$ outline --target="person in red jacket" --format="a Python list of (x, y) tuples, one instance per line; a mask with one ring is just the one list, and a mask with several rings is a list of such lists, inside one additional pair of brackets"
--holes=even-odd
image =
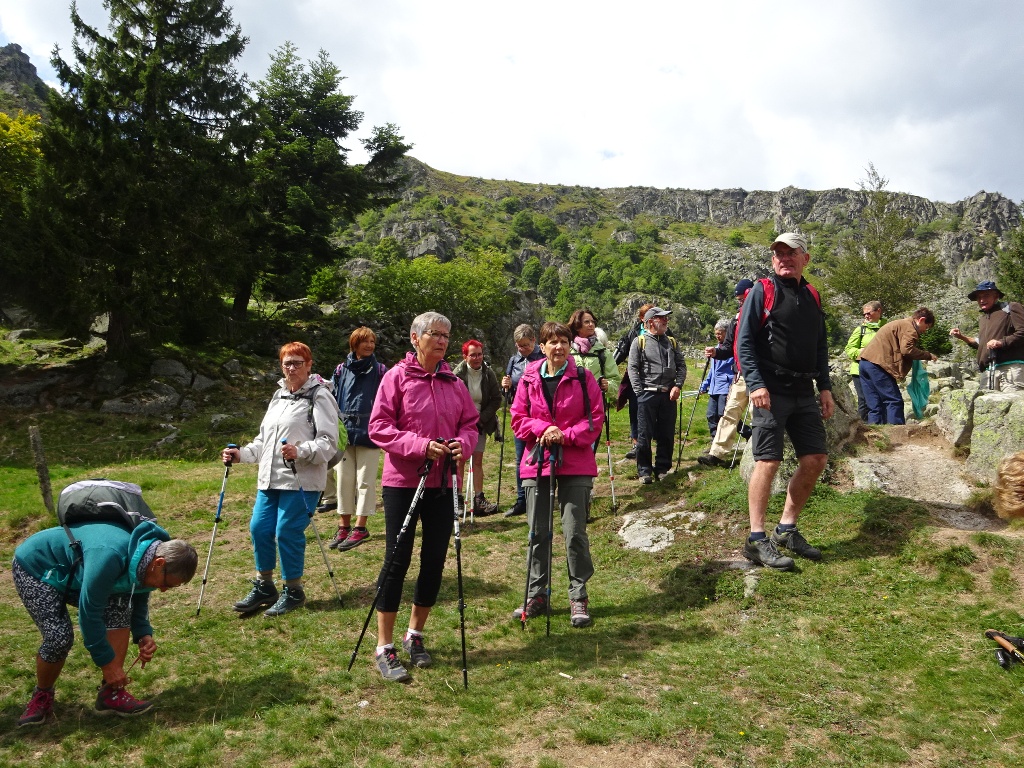
[(544, 613), (547, 607), (545, 589), (550, 585), (549, 560), (549, 522), (552, 518), (550, 486), (552, 467), (549, 457), (555, 455), (554, 473), (566, 550), (569, 579), (570, 618), (573, 627), (585, 627), (591, 623), (587, 583), (594, 571), (586, 529), (591, 490), (597, 470), (592, 444), (599, 439), (604, 420), (602, 392), (592, 373), (577, 365), (569, 353), (571, 331), (565, 324), (548, 322), (541, 327), (540, 338), (544, 359), (529, 364), (518, 386), (511, 411), (513, 433), (527, 444), (519, 471), (527, 494), (527, 514), (532, 537), (529, 562), (529, 579), (525, 604), (513, 611), (513, 617), (520, 620)]

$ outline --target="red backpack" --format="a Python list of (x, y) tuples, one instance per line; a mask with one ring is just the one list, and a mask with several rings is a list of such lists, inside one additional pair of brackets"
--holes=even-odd
[[(759, 278), (758, 282), (762, 285), (764, 293), (764, 302), (760, 325), (762, 329), (768, 322), (775, 298), (775, 282), (771, 277)], [(744, 303), (737, 314), (737, 330), (734, 334), (733, 345), (734, 364), (738, 376), (741, 372), (738, 353), (738, 326), (741, 320)], [(806, 287), (814, 298), (820, 311), (821, 307), (820, 294), (812, 284), (806, 283)]]

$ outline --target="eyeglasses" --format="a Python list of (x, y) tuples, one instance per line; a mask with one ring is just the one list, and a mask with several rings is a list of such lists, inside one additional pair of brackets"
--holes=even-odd
[(450, 334), (439, 331), (429, 330), (425, 331), (423, 335), (435, 338), (439, 338), (447, 342), (450, 338)]
[(282, 367), (287, 369), (300, 368), (305, 365), (307, 361), (303, 360), (283, 360), (282, 363)]

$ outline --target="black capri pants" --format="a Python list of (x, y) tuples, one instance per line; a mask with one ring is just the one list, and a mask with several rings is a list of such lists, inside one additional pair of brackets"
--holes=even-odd
[(454, 523), (453, 495), (451, 489), (427, 488), (417, 505), (409, 526), (402, 538), (401, 546), (395, 551), (395, 543), (415, 494), (416, 488), (385, 487), (381, 490), (387, 536), (385, 562), (395, 553), (389, 571), (386, 575), (377, 608), (381, 612), (396, 612), (400, 604), (405, 578), (411, 563), (417, 521), (422, 522), (420, 565), (413, 598), (413, 605), (430, 608), (436, 603)]

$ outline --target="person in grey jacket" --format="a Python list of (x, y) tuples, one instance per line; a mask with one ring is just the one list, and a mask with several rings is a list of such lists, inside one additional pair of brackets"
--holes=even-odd
[[(638, 400), (637, 468), (640, 481), (648, 485), (671, 469), (673, 442), (677, 417), (675, 404), (679, 397), (686, 374), (685, 361), (674, 338), (667, 334), (669, 311), (655, 306), (644, 314), (644, 333), (631, 343), (628, 360), (628, 376)], [(652, 463), (652, 441), (657, 443), (656, 455)]]
[[(224, 449), (221, 458), (226, 463), (258, 463), (257, 493), (250, 525), (257, 575), (250, 593), (234, 605), (234, 611), (247, 614), (268, 606), (267, 616), (281, 615), (304, 605), (305, 597), (302, 582), (306, 542), (305, 530), (309, 523), (308, 510), (314, 508), (326, 484), (329, 463), (338, 452), (339, 409), (328, 385), (318, 375), (312, 374), (312, 355), (308, 346), (300, 342), (291, 342), (281, 347), (279, 354), (283, 375), (261, 424), (258, 436), (245, 447)], [(284, 587), (279, 594), (272, 579), (279, 551)]]

